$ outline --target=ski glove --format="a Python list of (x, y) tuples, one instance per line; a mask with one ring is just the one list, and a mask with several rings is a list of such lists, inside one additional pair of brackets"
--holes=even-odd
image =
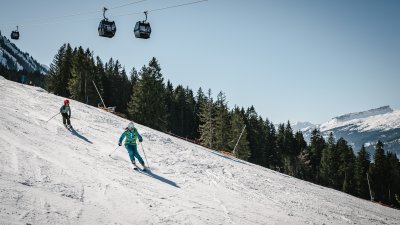
[(143, 140), (140, 136), (139, 138), (139, 142), (142, 142)]
[(120, 146), (123, 144), (119, 143), (117, 144)]

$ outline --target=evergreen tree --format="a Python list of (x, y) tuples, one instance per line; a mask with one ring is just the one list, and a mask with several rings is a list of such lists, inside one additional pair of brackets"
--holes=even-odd
[(182, 137), (186, 137), (185, 127), (185, 123), (187, 119), (185, 116), (186, 112), (186, 101), (185, 90), (183, 86), (182, 85), (178, 85), (175, 90), (174, 95), (174, 99), (175, 111), (174, 115), (175, 117), (174, 122), (175, 120), (175, 128), (173, 132), (178, 135)]
[(93, 106), (98, 106), (98, 103), (101, 102), (100, 96), (98, 94), (95, 87), (94, 88), (93, 82), (98, 83), (99, 83), (100, 78), (100, 74), (98, 69), (96, 66), (95, 61), (93, 55), (94, 54), (88, 50), (90, 49), (87, 49), (86, 53), (85, 53), (87, 57), (87, 61), (88, 71), (85, 82), (85, 95), (86, 103)]
[(120, 80), (119, 86), (120, 94), (119, 100), (116, 105), (117, 109), (117, 111), (125, 113), (127, 112), (127, 104), (129, 101), (132, 94), (132, 90), (133, 90), (131, 82), (131, 80), (129, 80), (125, 70), (124, 67), (120, 72), (119, 74)]
[(70, 97), (74, 99), (84, 103), (89, 104), (89, 96), (91, 98), (95, 96), (95, 92), (94, 87), (90, 85), (90, 81), (93, 80), (96, 72), (93, 58), (91, 53), (88, 48), (85, 52), (82, 47), (77, 48), (79, 49), (74, 50), (71, 73), (72, 77), (68, 80), (68, 89), (70, 93)]
[(303, 150), (307, 148), (307, 143), (304, 139), (303, 133), (301, 131), (297, 131), (294, 136), (295, 142), (295, 155), (299, 155)]
[(256, 133), (258, 133), (259, 143), (259, 147), (261, 151), (261, 155), (262, 157), (259, 165), (263, 166), (264, 167), (268, 167), (269, 164), (266, 162), (268, 161), (267, 154), (267, 145), (266, 147), (267, 142), (266, 137), (267, 139), (267, 131), (268, 133), (267, 127), (265, 122), (261, 116), (259, 116), (257, 125), (259, 132)]
[(168, 80), (166, 87), (165, 100), (166, 109), (167, 113), (167, 131), (174, 133), (175, 133), (176, 129), (176, 119), (175, 115), (176, 115), (174, 100), (174, 89), (172, 83)]
[(127, 105), (126, 105), (129, 99), (129, 94), (131, 94), (131, 85), (126, 73), (125, 69), (122, 66), (118, 60), (116, 60), (112, 67), (109, 70), (112, 90), (111, 95), (111, 104), (116, 107), (116, 111), (121, 112), (126, 112)]
[(217, 95), (217, 99), (215, 105), (215, 147), (217, 150), (221, 150), (228, 151), (228, 143), (229, 125), (228, 108), (225, 95), (225, 94), (221, 92)]
[(66, 49), (66, 44), (62, 45), (64, 46), (61, 46), (54, 58), (50, 66), (49, 72), (48, 73), (46, 83), (47, 81), (48, 91), (53, 93), (57, 95), (62, 92), (63, 86), (61, 82), (60, 83), (61, 73), (62, 63), (65, 55)]
[(282, 123), (278, 125), (277, 132), (277, 137), (276, 141), (278, 157), (281, 165), (281, 169), (280, 167), (279, 172), (282, 168), (283, 171), (284, 163), (284, 158), (286, 153), (285, 150), (286, 145), (285, 140), (285, 125)]
[(289, 120), (286, 125), (281, 123), (278, 127), (277, 142), (277, 146), (278, 156), (280, 159), (281, 163), (283, 167), (283, 172), (292, 176), (296, 175), (296, 159), (299, 153), (299, 152), (296, 151), (295, 140), (293, 135), (293, 131), (291, 127)]
[[(97, 102), (94, 103), (98, 106), (106, 107), (106, 105), (103, 105), (104, 97), (104, 89), (105, 89), (103, 85), (106, 84), (106, 76), (103, 62), (101, 60), (99, 57), (96, 57), (96, 65), (95, 67), (96, 71), (96, 75), (92, 83), (94, 87), (95, 84), (97, 88), (99, 93), (96, 94), (101, 95), (97, 98)], [(94, 85), (93, 83), (94, 81)], [(102, 100), (103, 98), (103, 102)]]
[[(229, 148), (232, 149), (233, 153), (239, 158), (247, 161), (250, 156), (250, 153), (249, 144), (247, 140), (247, 131), (245, 128), (244, 115), (240, 114), (240, 110), (237, 106), (232, 110), (231, 123), (231, 124), (229, 136)], [(236, 145), (236, 149), (234, 149), (235, 147)]]
[(134, 91), (134, 89), (133, 89), (137, 82), (139, 78), (139, 76), (137, 70), (136, 71), (135, 67), (133, 67), (130, 73), (130, 77), (131, 89), (132, 94)]
[(85, 57), (83, 48), (79, 46), (79, 48), (74, 50), (74, 54), (72, 66), (72, 77), (69, 79), (68, 84), (68, 89), (70, 93), (70, 97), (78, 101), (83, 102), (84, 102), (84, 96), (82, 86), (82, 82), (85, 78), (86, 74), (86, 70), (84, 61), (85, 61), (84, 57)]
[(292, 176), (295, 176), (296, 172), (296, 160), (295, 160), (300, 152), (297, 152), (297, 150), (292, 128), (291, 127), (290, 122), (288, 121), (284, 130), (284, 142), (285, 140), (283, 154), (284, 152), (284, 165), (286, 173)]
[(272, 122), (270, 122), (267, 118), (264, 124), (266, 130), (265, 134), (266, 136), (264, 140), (265, 140), (265, 149), (264, 151), (266, 166), (267, 167), (271, 169), (276, 169), (280, 167), (281, 165), (277, 155), (276, 132), (275, 127)]
[(247, 109), (246, 113), (247, 121), (246, 119), (247, 124), (246, 125), (248, 132), (248, 138), (249, 146), (251, 153), (249, 158), (249, 162), (255, 163), (255, 164), (264, 166), (266, 165), (265, 158), (266, 160), (265, 153), (265, 145), (266, 129), (263, 130), (264, 122), (258, 115), (255, 110), (255, 109), (252, 105), (251, 107)]
[[(112, 69), (114, 66), (114, 62), (113, 58), (110, 58), (109, 61), (104, 64), (102, 71), (100, 71), (101, 75), (100, 74), (101, 80), (102, 92), (102, 96), (106, 106), (109, 107), (115, 106), (115, 101), (114, 103), (113, 98), (115, 98), (114, 93), (113, 80)], [(99, 60), (98, 58), (97, 64), (99, 64)]]
[(369, 199), (370, 197), (369, 189), (368, 185), (367, 174), (370, 164), (370, 156), (363, 145), (358, 153), (358, 155), (355, 162), (355, 177), (354, 175), (355, 182), (355, 186), (356, 192), (358, 196), (365, 199)]
[(384, 146), (382, 142), (379, 140), (376, 145), (375, 147), (374, 162), (371, 166), (371, 174), (372, 186), (371, 184), (374, 194), (374, 199), (384, 201), (386, 198), (385, 185), (386, 183), (387, 161), (383, 146)]
[(396, 202), (396, 195), (400, 196), (400, 164), (399, 160), (396, 155), (396, 154), (389, 152), (387, 155), (387, 176), (388, 174), (387, 184), (389, 200), (388, 203), (393, 204), (397, 206), (400, 206), (400, 202)]
[(52, 65), (50, 67), (49, 76), (47, 81), (48, 85), (49, 91), (57, 95), (65, 97), (71, 97), (68, 88), (68, 84), (69, 80), (72, 76), (72, 72), (73, 50), (69, 44), (65, 45), (65, 43), (59, 50), (53, 61)]
[(337, 150), (339, 154), (339, 168), (338, 170), (339, 176), (338, 178), (341, 185), (341, 189), (342, 191), (350, 194), (354, 194), (355, 192), (354, 172), (355, 156), (353, 152), (353, 149), (348, 145), (347, 141), (342, 138), (340, 138), (337, 143), (336, 146)]
[(301, 179), (308, 181), (312, 181), (314, 177), (313, 173), (312, 175), (312, 171), (311, 158), (309, 148), (306, 148), (301, 151), (299, 156), (298, 157), (299, 163), (299, 167), (297, 176)]
[(327, 145), (326, 146), (323, 150), (322, 153), (320, 164), (320, 171), (321, 181), (322, 181), (324, 185), (338, 189), (340, 185), (339, 183), (340, 183), (338, 178), (339, 160), (339, 155), (336, 146), (334, 137), (332, 132), (330, 132)]
[(288, 173), (288, 165), (286, 161), (288, 153), (286, 146), (287, 148), (285, 133), (285, 126), (283, 123), (278, 125), (277, 134), (277, 142), (276, 140), (278, 157), (280, 164), (279, 162), (280, 166), (279, 171), (286, 173)]
[(194, 125), (193, 129), (194, 131), (194, 139), (198, 140), (200, 137), (200, 128), (199, 130), (200, 122), (200, 110), (202, 105), (206, 105), (207, 99), (201, 87), (200, 87), (197, 92), (195, 99)]
[(209, 147), (210, 149), (214, 148), (215, 136), (214, 131), (215, 133), (215, 127), (214, 108), (214, 104), (211, 95), (212, 93), (210, 88), (208, 91), (208, 96), (205, 100), (200, 106), (199, 115), (200, 121), (199, 125), (200, 143), (205, 146)]
[(187, 137), (191, 139), (195, 139), (198, 127), (196, 125), (196, 102), (195, 97), (192, 90), (187, 87), (186, 87), (185, 91), (186, 103), (185, 118), (187, 118), (185, 125), (185, 132)]
[(301, 131), (297, 131), (294, 136), (294, 155), (293, 159), (294, 165), (295, 174), (293, 174), (297, 177), (301, 177), (301, 172), (300, 172), (302, 168), (300, 158), (301, 153), (305, 151), (307, 148), (307, 143), (304, 139), (303, 133)]
[(166, 109), (164, 97), (165, 97), (165, 89), (161, 72), (161, 69), (156, 59), (152, 58), (150, 62), (148, 67), (144, 66), (141, 71), (139, 75), (140, 77), (135, 86), (128, 108), (128, 113), (131, 118), (136, 121), (151, 128), (164, 131), (166, 128), (167, 123), (166, 116)]
[(319, 173), (320, 167), (319, 169), (321, 159), (322, 151), (325, 147), (326, 143), (318, 129), (314, 129), (311, 134), (309, 149), (309, 151), (308, 151), (311, 163), (311, 173), (313, 177), (313, 181), (317, 183), (321, 182), (320, 181), (320, 177)]
[(193, 93), (188, 88), (184, 89), (182, 85), (178, 85), (175, 90), (173, 94), (173, 103), (174, 109), (173, 120), (174, 124), (173, 128), (173, 133), (174, 133), (182, 137), (186, 137), (193, 138), (194, 135), (192, 131), (194, 122), (195, 105)]

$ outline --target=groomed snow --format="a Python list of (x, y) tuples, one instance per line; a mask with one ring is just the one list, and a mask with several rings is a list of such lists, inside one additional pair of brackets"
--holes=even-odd
[(239, 160), (232, 158), (136, 124), (144, 139), (143, 145), (152, 173), (144, 174), (132, 170), (126, 151), (121, 146), (110, 159), (109, 155), (117, 146), (117, 141), (128, 121), (101, 110), (72, 100), (72, 122), (76, 131), (70, 132), (64, 128), (59, 115), (48, 122), (45, 122), (57, 113), (64, 99), (48, 93), (40, 88), (23, 85), (0, 78), (0, 224), (175, 224), (364, 224), (400, 224), (400, 211), (386, 207), (333, 190), (309, 183)]

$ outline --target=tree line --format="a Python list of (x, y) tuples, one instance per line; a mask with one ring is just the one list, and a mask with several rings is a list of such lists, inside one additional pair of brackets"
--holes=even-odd
[(261, 117), (252, 105), (246, 109), (238, 106), (229, 109), (225, 94), (219, 91), (215, 100), (210, 88), (205, 92), (201, 87), (195, 93), (188, 87), (180, 85), (175, 86), (169, 81), (165, 82), (161, 71), (161, 67), (156, 58), (152, 59), (138, 71), (133, 67), (128, 76), (125, 70), (118, 61), (111, 58), (108, 62), (104, 63), (89, 50), (81, 47), (72, 49), (69, 44), (64, 44), (58, 51), (51, 65), (46, 81), (46, 87), (49, 92), (95, 106), (102, 104), (93, 83), (95, 83), (107, 106), (116, 106), (116, 111), (123, 113), (131, 120), (160, 131), (167, 132), (196, 141), (200, 144), (215, 150), (228, 152), (243, 160), (305, 180), (342, 191), (366, 199), (370, 199), (372, 194), (375, 201), (399, 207), (400, 203), (400, 163), (396, 155), (390, 152), (385, 153), (383, 143), (379, 141), (376, 145), (376, 149), (372, 162), (370, 155), (363, 146), (356, 155), (347, 141), (342, 138), (336, 140), (332, 132), (326, 140), (318, 129), (313, 130), (309, 144), (305, 141), (302, 132), (292, 130), (290, 123), (275, 125), (270, 121)]

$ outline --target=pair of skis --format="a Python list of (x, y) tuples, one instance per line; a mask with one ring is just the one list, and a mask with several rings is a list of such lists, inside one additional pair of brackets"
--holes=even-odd
[[(150, 172), (150, 168), (149, 168), (145, 166), (142, 167), (144, 168), (137, 167), (139, 166), (135, 165), (137, 164), (132, 162), (133, 168), (133, 170), (135, 170), (139, 172)], [(112, 152), (108, 154), (109, 157), (115, 160), (117, 160), (111, 156), (120, 146), (117, 146)]]
[(133, 171), (134, 170), (142, 172), (147, 172), (148, 169), (144, 166), (143, 168), (138, 167), (136, 164), (132, 163), (133, 167)]

